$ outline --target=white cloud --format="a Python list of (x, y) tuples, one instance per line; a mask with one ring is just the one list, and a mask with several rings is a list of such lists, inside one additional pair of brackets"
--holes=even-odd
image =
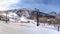
[(11, 9), (9, 7), (14, 4), (18, 3), (20, 1), (18, 0), (0, 0), (0, 10), (4, 10)]

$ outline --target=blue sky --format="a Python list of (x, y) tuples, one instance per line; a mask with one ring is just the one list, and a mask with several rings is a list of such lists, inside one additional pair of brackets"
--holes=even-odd
[(32, 9), (36, 8), (40, 9), (41, 12), (47, 12), (45, 13), (54, 11), (58, 13), (60, 12), (60, 0), (20, 0), (18, 3), (10, 7), (19, 8), (34, 8)]
[[(10, 4), (10, 6), (8, 6), (9, 9), (15, 9), (15, 8), (30, 8), (31, 9), (37, 8), (40, 9), (41, 12), (45, 12), (48, 13), (49, 12), (55, 11), (55, 12), (59, 13), (60, 12), (60, 0), (16, 0), (16, 1), (14, 0), (15, 2), (13, 2), (13, 4)], [(11, 0), (12, 1), (12, 0)], [(17, 1), (17, 2), (16, 2)]]

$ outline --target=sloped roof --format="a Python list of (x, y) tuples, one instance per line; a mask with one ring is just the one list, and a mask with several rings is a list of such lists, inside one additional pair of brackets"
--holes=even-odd
[[(44, 16), (43, 17), (51, 18), (55, 18), (55, 16), (47, 14), (42, 12), (38, 12), (38, 16), (40, 17)], [(33, 11), (36, 12), (35, 15), (37, 15), (37, 12), (38, 11)]]

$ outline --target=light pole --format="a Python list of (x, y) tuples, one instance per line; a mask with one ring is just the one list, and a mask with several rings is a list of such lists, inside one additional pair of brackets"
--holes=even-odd
[(36, 16), (37, 14), (37, 26), (39, 26), (39, 14), (38, 16), (39, 12), (39, 9), (36, 9), (35, 7), (35, 9), (37, 13)]

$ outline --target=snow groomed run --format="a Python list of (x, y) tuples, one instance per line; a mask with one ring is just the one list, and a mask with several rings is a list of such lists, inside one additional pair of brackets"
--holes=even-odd
[[(10, 23), (6, 24), (5, 22), (0, 21), (0, 34), (60, 34), (60, 32), (56, 30), (51, 29), (52, 27), (54, 26), (49, 26), (49, 28), (47, 24), (46, 26), (41, 25), (37, 27), (36, 24), (32, 23)], [(50, 27), (51, 27), (51, 28), (50, 28)]]

